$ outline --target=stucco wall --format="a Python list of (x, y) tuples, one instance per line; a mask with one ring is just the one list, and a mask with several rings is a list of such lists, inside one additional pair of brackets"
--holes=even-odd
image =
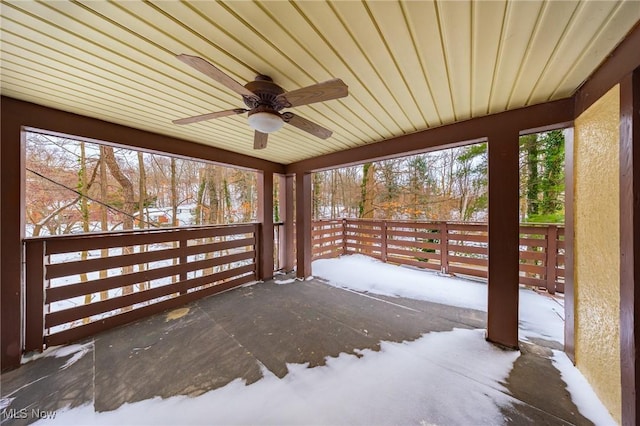
[(621, 402), (619, 332), (619, 265), (620, 259), (619, 236), (619, 88), (617, 85), (575, 120), (574, 159), (574, 227), (575, 233), (574, 250), (575, 338), (575, 354), (577, 366), (589, 381), (602, 401), (617, 421), (621, 420)]

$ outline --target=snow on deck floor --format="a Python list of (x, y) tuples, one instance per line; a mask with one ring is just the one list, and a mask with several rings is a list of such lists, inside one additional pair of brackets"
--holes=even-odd
[[(314, 261), (312, 269), (315, 276), (327, 280), (328, 284), (357, 291), (389, 296), (410, 298), (465, 308), (487, 311), (487, 284), (440, 275), (434, 272), (387, 264), (367, 256), (355, 254), (338, 258), (318, 260)], [(525, 340), (532, 338), (542, 338), (564, 343), (564, 314), (563, 299), (540, 294), (530, 289), (521, 288), (519, 308), (520, 324), (520, 337)]]
[[(43, 420), (48, 424), (230, 424), (302, 424), (332, 424), (365, 425), (406, 424), (435, 425), (502, 424), (505, 420), (500, 409), (508, 407), (514, 401), (501, 383), (508, 375), (520, 353), (500, 350), (485, 341), (483, 330), (456, 329), (449, 332), (431, 332), (414, 341), (400, 343), (382, 342), (380, 351), (363, 350), (356, 355), (342, 354), (336, 358), (329, 358), (325, 366), (310, 368), (305, 365), (288, 365), (289, 373), (281, 380), (263, 368), (264, 378), (250, 385), (238, 379), (225, 386), (196, 397), (177, 396), (166, 399), (156, 398), (124, 405), (111, 412), (95, 413), (91, 404), (57, 413), (55, 419)], [(338, 259), (315, 261), (313, 267), (318, 276), (329, 280), (331, 285), (380, 294), (406, 297), (486, 310), (486, 289), (484, 285), (385, 264), (363, 256), (350, 256)], [(553, 360), (581, 413), (598, 425), (614, 425), (614, 421), (583, 377), (562, 352), (555, 351)], [(521, 295), (521, 326), (528, 337), (545, 336), (560, 341), (562, 334), (557, 330), (560, 307), (547, 297), (522, 290)]]
[(289, 373), (281, 380), (263, 368), (264, 378), (248, 386), (238, 379), (223, 387), (194, 398), (178, 396), (163, 400), (159, 398), (124, 405), (112, 412), (95, 413), (90, 405), (59, 413), (54, 420), (46, 420), (46, 424), (230, 424), (328, 424), (368, 425), (397, 424), (499, 424), (504, 421), (500, 409), (511, 402), (500, 382), (507, 377), (519, 353), (499, 350), (486, 342), (482, 331), (457, 329), (450, 332), (430, 333), (413, 342), (397, 343), (383, 342), (380, 351), (363, 350), (357, 355), (342, 354), (336, 358), (329, 358), (326, 365), (309, 369), (306, 365), (288, 365)]

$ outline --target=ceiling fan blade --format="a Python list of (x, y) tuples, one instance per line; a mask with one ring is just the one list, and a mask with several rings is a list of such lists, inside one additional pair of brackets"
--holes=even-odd
[(268, 134), (257, 131), (255, 131), (254, 140), (254, 149), (263, 149), (267, 147)]
[(287, 123), (302, 130), (322, 139), (326, 139), (330, 137), (333, 132), (317, 124), (290, 112), (282, 113), (283, 120)]
[(177, 124), (181, 125), (194, 123), (211, 119), (223, 117), (232, 115), (241, 114), (248, 111), (248, 110), (241, 108), (236, 108), (236, 109), (221, 111), (195, 116), (185, 118), (171, 121), (173, 124)]
[(298, 89), (278, 95), (277, 100), (287, 108), (340, 98), (348, 95), (348, 86), (340, 79), (334, 79), (324, 82)]
[(258, 99), (258, 98), (254, 93), (247, 89), (241, 84), (213, 65), (209, 62), (200, 57), (184, 54), (180, 54), (175, 57), (183, 62), (199, 71), (237, 93), (246, 97)]

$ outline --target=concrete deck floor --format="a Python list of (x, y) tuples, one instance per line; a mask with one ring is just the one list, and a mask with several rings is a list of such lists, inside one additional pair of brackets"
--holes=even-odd
[[(309, 363), (310, 367), (323, 365), (326, 357), (365, 348), (377, 350), (381, 341), (413, 340), (431, 331), (449, 331), (455, 328), (485, 328), (485, 312), (408, 299), (366, 295), (332, 287), (314, 279), (292, 285), (277, 285), (273, 281), (232, 290), (191, 304), (182, 309), (162, 314), (100, 334), (85, 341), (90, 352), (66, 369), (61, 369), (69, 357), (46, 357), (35, 360), (1, 376), (1, 396), (14, 398), (8, 409), (58, 410), (66, 406), (75, 407), (92, 401), (96, 411), (114, 410), (126, 402), (134, 402), (158, 396), (188, 395), (195, 396), (225, 385), (239, 377), (251, 384), (261, 378), (260, 363), (280, 378), (287, 374), (287, 363)], [(544, 341), (540, 344), (522, 344), (522, 352), (505, 384), (514, 403), (504, 414), (509, 424), (562, 425), (567, 424), (584, 425), (593, 424), (579, 414), (550, 359), (551, 351)], [(2, 425), (29, 424), (35, 419), (2, 419)]]

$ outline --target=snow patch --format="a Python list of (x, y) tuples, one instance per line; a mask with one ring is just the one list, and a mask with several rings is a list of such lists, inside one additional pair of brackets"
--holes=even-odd
[(296, 281), (296, 279), (292, 278), (291, 279), (277, 280), (273, 281), (277, 284), (281, 285), (288, 284), (292, 283)]
[(11, 405), (12, 401), (16, 399), (15, 398), (9, 397), (3, 397), (1, 398), (0, 399), (0, 410), (3, 410)]
[(54, 419), (48, 419), (46, 424), (153, 424), (350, 424), (354, 425), (419, 424), (504, 424), (501, 407), (509, 406), (512, 400), (501, 383), (508, 375), (520, 353), (500, 350), (485, 341), (483, 330), (456, 330), (449, 332), (429, 333), (414, 341), (400, 343), (382, 342), (380, 351), (360, 350), (357, 355), (341, 353), (337, 358), (328, 358), (325, 366), (310, 368), (305, 364), (289, 364), (287, 375), (281, 380), (264, 368), (262, 379), (250, 385), (238, 379), (223, 387), (193, 398), (177, 396), (166, 399), (156, 398), (123, 405), (115, 411), (96, 413), (91, 405), (60, 411)]
[(34, 360), (46, 357), (54, 357), (59, 358), (71, 356), (60, 368), (60, 370), (64, 370), (74, 364), (90, 351), (93, 345), (93, 341), (82, 344), (76, 344), (64, 346), (53, 346), (48, 348), (41, 353), (35, 353), (28, 356), (24, 356), (21, 361), (21, 364), (25, 364)]
[(564, 352), (554, 350), (552, 360), (554, 366), (560, 371), (562, 380), (567, 384), (567, 388), (573, 401), (581, 414), (590, 420), (596, 425), (615, 425), (617, 424), (609, 412), (599, 399), (586, 379), (574, 365)]

